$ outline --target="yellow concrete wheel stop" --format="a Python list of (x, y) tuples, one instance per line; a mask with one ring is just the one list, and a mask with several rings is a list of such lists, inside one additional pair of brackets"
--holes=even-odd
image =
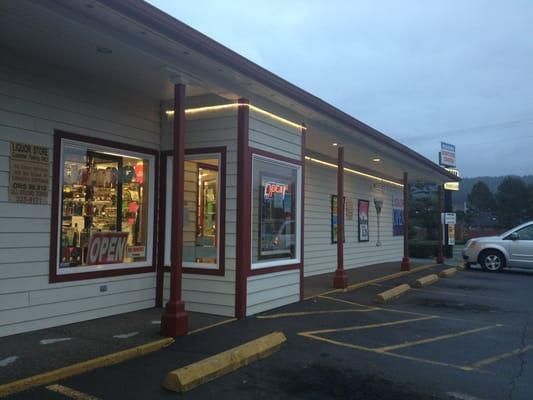
[(435, 274), (431, 274), (426, 276), (425, 276), (416, 280), (413, 284), (413, 287), (418, 288), (424, 287), (432, 284), (438, 281), (439, 277)]
[(208, 382), (257, 360), (266, 357), (279, 350), (283, 344), (287, 340), (285, 336), (282, 332), (274, 332), (199, 361), (181, 368), (171, 371), (167, 375), (164, 382), (164, 387), (169, 390), (179, 392), (183, 392), (188, 391), (204, 383)]
[(457, 268), (451, 268), (443, 270), (437, 275), (441, 278), (448, 278), (453, 276), (458, 272)]
[(402, 284), (386, 291), (380, 293), (375, 296), (374, 301), (374, 302), (381, 303), (385, 303), (400, 296), (409, 290), (410, 290), (410, 286), (407, 284)]

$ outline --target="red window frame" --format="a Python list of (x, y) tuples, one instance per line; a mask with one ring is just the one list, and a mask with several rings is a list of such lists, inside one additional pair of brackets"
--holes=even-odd
[(119, 269), (63, 274), (57, 274), (58, 235), (59, 223), (59, 199), (62, 188), (62, 184), (59, 180), (61, 175), (61, 144), (64, 139), (90, 144), (99, 145), (114, 148), (118, 150), (127, 150), (154, 156), (154, 195), (158, 192), (159, 186), (159, 179), (157, 171), (159, 170), (159, 152), (156, 150), (87, 136), (59, 130), (54, 130), (54, 138), (52, 176), (51, 231), (49, 261), (49, 283), (54, 283), (93, 279), (126, 275), (151, 273), (156, 271), (157, 225), (157, 206), (155, 200), (152, 207), (154, 207), (152, 258), (151, 263), (147, 263), (146, 267), (123, 268)]

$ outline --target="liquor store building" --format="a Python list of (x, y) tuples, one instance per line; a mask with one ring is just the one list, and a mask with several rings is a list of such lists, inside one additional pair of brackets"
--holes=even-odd
[(406, 228), (404, 199), (408, 183), (420, 181), (440, 184), (457, 178), (412, 150), (226, 48), (141, 0), (102, 0), (72, 1), (7, 0), (0, 3), (0, 276), (0, 336), (82, 321), (152, 307), (162, 307), (162, 334), (173, 336), (187, 333), (187, 312), (199, 312), (243, 318), (302, 299), (305, 277), (337, 271), (332, 286), (346, 286), (346, 269), (394, 260), (408, 268), (404, 236)]

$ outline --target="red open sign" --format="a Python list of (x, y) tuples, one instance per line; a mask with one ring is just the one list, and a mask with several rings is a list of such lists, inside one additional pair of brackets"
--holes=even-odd
[(285, 192), (287, 191), (287, 185), (285, 184), (281, 184), (273, 182), (267, 182), (265, 185), (264, 194), (264, 198), (272, 198), (275, 193), (281, 194), (282, 198), (286, 197), (285, 196)]
[(97, 232), (92, 234), (89, 243), (87, 259), (87, 264), (92, 265), (107, 264), (122, 263), (125, 255), (128, 233), (126, 232)]

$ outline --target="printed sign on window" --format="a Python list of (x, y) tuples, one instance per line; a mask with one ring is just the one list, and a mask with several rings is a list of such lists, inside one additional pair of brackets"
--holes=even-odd
[(87, 264), (90, 265), (109, 264), (122, 263), (126, 252), (126, 248), (128, 233), (126, 232), (97, 232), (92, 234), (89, 243), (87, 259)]
[(392, 200), (393, 214), (393, 236), (402, 236), (404, 228), (404, 207), (403, 196), (400, 196), (393, 194)]
[(359, 242), (369, 242), (369, 201), (365, 200), (358, 200), (358, 238)]

